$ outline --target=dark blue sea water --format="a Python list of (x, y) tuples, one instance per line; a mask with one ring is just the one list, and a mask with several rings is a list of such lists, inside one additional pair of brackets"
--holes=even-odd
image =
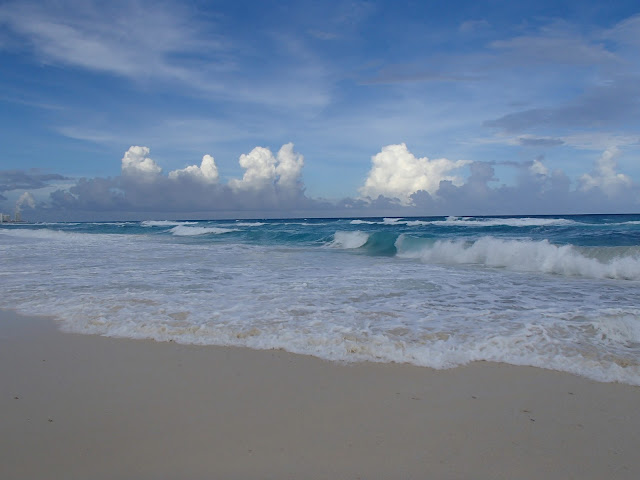
[(458, 217), (184, 221), (23, 224), (0, 225), (1, 287), (0, 308), (11, 308), (27, 314), (55, 315), (64, 331), (200, 344), (237, 345), (266, 349), (279, 348), (338, 361), (405, 362), (437, 368), (449, 368), (472, 361), (487, 360), (564, 370), (599, 380), (640, 384), (640, 214), (526, 217)]

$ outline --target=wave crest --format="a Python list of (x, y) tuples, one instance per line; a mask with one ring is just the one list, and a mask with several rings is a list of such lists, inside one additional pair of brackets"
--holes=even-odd
[(178, 236), (194, 236), (214, 234), (223, 234), (238, 231), (238, 229), (225, 228), (219, 227), (191, 227), (183, 225), (178, 225), (171, 229), (170, 231), (173, 235)]
[(356, 249), (365, 245), (368, 240), (370, 235), (368, 233), (360, 231), (339, 231), (334, 233), (334, 240), (328, 245), (335, 248), (350, 249)]
[(178, 221), (162, 220), (157, 221), (155, 220), (149, 220), (147, 221), (143, 221), (139, 224), (144, 227), (156, 227), (154, 226), (163, 227), (175, 226), (186, 225), (194, 225), (199, 222), (188, 222), (186, 221), (182, 222)]
[(430, 241), (401, 235), (396, 242), (398, 256), (406, 258), (417, 258), (425, 262), (431, 263), (480, 265), (517, 271), (536, 272), (570, 276), (632, 280), (640, 280), (640, 250), (633, 248), (626, 249), (626, 253), (611, 255), (611, 248), (603, 247), (579, 249), (571, 245), (554, 245), (547, 240), (535, 241), (498, 239), (493, 237), (483, 237), (473, 242), (458, 240), (444, 240)]

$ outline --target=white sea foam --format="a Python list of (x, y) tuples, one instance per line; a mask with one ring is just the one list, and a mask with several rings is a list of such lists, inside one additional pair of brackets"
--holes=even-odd
[(247, 227), (258, 227), (263, 226), (266, 224), (263, 222), (236, 222), (235, 224), (236, 226)]
[[(108, 226), (120, 226), (120, 227), (124, 226), (137, 224), (137, 222), (88, 222), (86, 223), (82, 223), (72, 224), (74, 225), (83, 225)], [(66, 226), (71, 225), (71, 224), (63, 224)]]
[(310, 226), (314, 226), (316, 227), (321, 226), (328, 225), (328, 223), (318, 223), (300, 222), (284, 222), (283, 225), (293, 225)]
[(147, 221), (143, 221), (139, 224), (144, 227), (166, 227), (170, 226), (191, 225), (195, 225), (199, 222), (180, 221), (160, 220), (159, 221), (153, 220), (149, 220)]
[(231, 233), (229, 232), (239, 231), (238, 229), (217, 227), (193, 227), (182, 225), (178, 225), (171, 229), (170, 231), (173, 235), (178, 236), (193, 236)]
[(611, 309), (610, 311), (604, 312), (603, 316), (597, 321), (593, 321), (591, 324), (603, 342), (608, 342), (630, 346), (635, 344), (640, 346), (640, 309), (631, 313), (620, 309)]
[(18, 228), (9, 230), (5, 229), (0, 230), (0, 235), (5, 235), (15, 237), (29, 238), (34, 239), (68, 241), (74, 240), (85, 241), (89, 238), (93, 237), (96, 239), (99, 237), (104, 237), (105, 235), (76, 232), (71, 232), (49, 229), (30, 229)]
[(369, 234), (361, 231), (339, 231), (334, 233), (334, 240), (328, 245), (335, 248), (350, 249), (356, 249), (362, 247), (369, 240)]
[(350, 222), (350, 224), (355, 225), (360, 225), (364, 224), (369, 225), (387, 225), (391, 226), (396, 225), (419, 226), (424, 225), (428, 225), (436, 223), (432, 221), (416, 220), (406, 220), (402, 218), (384, 218), (383, 221), (374, 221), (355, 219)]
[(637, 281), (608, 280), (613, 260), (638, 267), (634, 247), (609, 250), (557, 246), (543, 241), (484, 238), (469, 242), (437, 241), (407, 236), (398, 238), (399, 254), (423, 261), (382, 256), (354, 255), (338, 250), (358, 248), (369, 242), (369, 232), (335, 232), (332, 248), (237, 243), (232, 234), (211, 241), (187, 242), (168, 235), (81, 234), (23, 229), (22, 233), (0, 231), (1, 285), (0, 308), (17, 308), (24, 313), (54, 315), (65, 331), (208, 345), (238, 345), (263, 349), (279, 348), (338, 361), (404, 362), (444, 369), (472, 361), (487, 360), (556, 369), (583, 375), (599, 381), (618, 381), (640, 386), (640, 310)]
[(38, 226), (42, 225), (53, 226), (57, 225), (68, 226), (75, 226), (80, 225), (80, 223), (72, 222), (37, 222), (33, 224)]
[(364, 224), (371, 225), (379, 224), (382, 222), (369, 221), (367, 220), (355, 219), (350, 221), (350, 224), (355, 225), (360, 225)]
[(490, 226), (503, 226), (520, 227), (543, 226), (563, 226), (574, 225), (578, 222), (569, 219), (555, 218), (488, 218), (466, 217), (448, 217), (443, 221), (436, 221), (430, 222), (435, 225), (458, 226), (483, 227)]
[[(640, 249), (634, 254), (611, 258), (607, 261), (588, 256), (571, 245), (556, 246), (548, 241), (504, 240), (486, 236), (472, 242), (457, 240), (439, 240), (418, 248), (414, 246), (406, 248), (407, 236), (401, 235), (396, 242), (399, 256), (407, 258), (418, 258), (425, 262), (448, 264), (464, 264), (503, 268), (516, 271), (538, 272), (570, 276), (632, 280), (640, 280)], [(607, 247), (599, 247), (600, 252)], [(599, 252), (594, 249), (594, 254)]]
[(430, 225), (434, 223), (435, 222), (430, 221), (414, 220), (410, 221), (401, 222), (408, 226), (413, 226)]
[(640, 225), (640, 221), (625, 221), (627, 222), (613, 223), (607, 225)]
[(425, 225), (448, 226), (483, 227), (503, 226), (518, 227), (549, 226), (564, 226), (575, 225), (578, 223), (570, 219), (554, 218), (492, 218), (470, 217), (456, 217), (450, 216), (443, 220), (412, 220), (401, 218), (384, 218), (383, 221), (369, 221), (356, 219), (349, 222), (354, 225), (365, 224), (421, 226)]

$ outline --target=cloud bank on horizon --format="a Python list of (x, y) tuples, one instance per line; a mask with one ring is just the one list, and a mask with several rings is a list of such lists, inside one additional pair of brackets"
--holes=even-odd
[[(640, 187), (626, 175), (617, 171), (617, 149), (606, 150), (594, 163), (591, 171), (582, 175), (576, 188), (572, 188), (569, 178), (560, 170), (550, 171), (540, 159), (510, 166), (520, 172), (515, 186), (495, 185), (494, 164), (461, 160), (418, 158), (404, 144), (388, 145), (371, 158), (371, 168), (356, 197), (333, 202), (307, 197), (302, 179), (304, 157), (295, 151), (292, 142), (282, 146), (275, 156), (269, 148), (258, 147), (240, 156), (238, 163), (244, 170), (243, 176), (222, 182), (214, 157), (205, 153), (199, 166), (193, 165), (164, 174), (161, 166), (150, 157), (150, 148), (143, 146), (131, 146), (122, 156), (120, 176), (105, 178), (83, 178), (66, 188), (56, 188), (38, 203), (30, 192), (22, 193), (16, 203), (16, 212), (26, 207), (41, 218), (115, 218), (118, 214), (123, 218), (185, 217), (196, 213), (214, 217), (336, 216), (391, 215), (472, 215), (532, 213), (542, 214), (631, 212), (640, 205)], [(453, 173), (467, 166), (471, 174), (465, 179)], [(0, 181), (7, 181), (15, 172), (0, 171)], [(19, 189), (0, 184), (0, 190)], [(558, 204), (563, 204), (563, 211), (558, 211)]]
[(247, 1), (217, 5), (194, 2), (23, 0), (0, 4), (0, 104), (0, 211), (22, 210), (33, 219), (138, 218), (209, 216), (213, 217), (603, 213), (640, 212), (640, 9), (635, 2), (500, 2), (484, 10), (475, 2), (459, 1), (454, 8), (422, 3), (405, 5), (389, 1)]

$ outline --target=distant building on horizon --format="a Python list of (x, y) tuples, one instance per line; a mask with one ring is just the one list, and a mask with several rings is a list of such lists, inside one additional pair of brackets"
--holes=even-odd
[(11, 218), (11, 215), (2, 213), (0, 213), (0, 223), (19, 223), (23, 222), (21, 214), (21, 212), (16, 210), (14, 219)]

